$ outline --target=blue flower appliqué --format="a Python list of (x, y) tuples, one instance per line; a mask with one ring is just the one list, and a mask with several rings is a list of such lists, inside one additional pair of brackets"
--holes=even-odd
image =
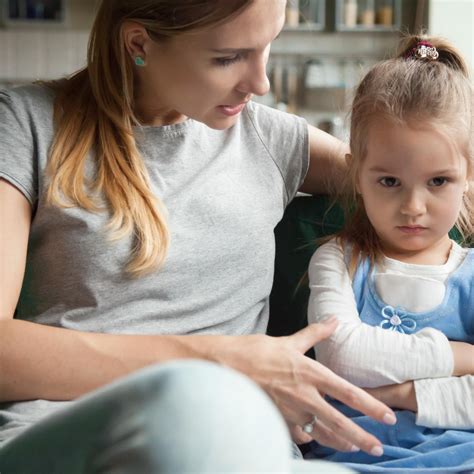
[(383, 329), (387, 329), (391, 331), (397, 331), (402, 333), (413, 332), (416, 328), (416, 323), (413, 319), (406, 317), (406, 311), (399, 307), (395, 308), (389, 305), (387, 305), (382, 309), (381, 314), (384, 319), (379, 326)]

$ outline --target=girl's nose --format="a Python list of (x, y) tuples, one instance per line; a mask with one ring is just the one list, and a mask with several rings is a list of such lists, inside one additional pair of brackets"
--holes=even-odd
[(412, 191), (408, 191), (401, 204), (400, 211), (402, 214), (407, 216), (414, 217), (424, 214), (426, 211), (426, 204), (424, 198), (420, 192)]

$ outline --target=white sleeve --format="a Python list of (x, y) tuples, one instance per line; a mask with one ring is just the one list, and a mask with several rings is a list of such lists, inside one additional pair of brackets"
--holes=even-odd
[(452, 377), (433, 379), (423, 379), (414, 381), (418, 410), (416, 424), (434, 428), (474, 429), (474, 375), (467, 375), (460, 377)]
[(449, 341), (443, 333), (432, 328), (426, 328), (414, 334), (408, 335), (367, 325), (360, 320), (350, 278), (344, 259), (343, 249), (333, 240), (318, 248), (311, 260), (309, 268), (310, 294), (308, 309), (308, 323), (321, 322), (334, 314), (338, 317), (339, 324), (336, 330), (328, 339), (317, 344), (315, 348), (317, 360), (347, 380), (359, 386), (369, 388), (412, 380), (426, 378), (448, 377), (452, 375), (454, 361)]

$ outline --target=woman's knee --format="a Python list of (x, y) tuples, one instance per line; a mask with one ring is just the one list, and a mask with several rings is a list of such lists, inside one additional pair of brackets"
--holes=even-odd
[[(286, 471), (290, 461), (290, 444), (285, 422), (267, 395), (253, 382), (238, 372), (207, 362), (191, 360), (185, 360), (148, 367), (119, 382), (117, 388), (128, 391), (131, 396), (128, 408), (125, 400), (119, 417), (108, 432), (108, 447), (96, 460), (96, 466), (107, 466), (107, 472), (128, 472), (125, 467), (128, 462), (142, 463), (142, 467), (152, 469), (156, 472), (172, 472), (253, 471)], [(115, 471), (111, 469), (114, 464), (123, 468)]]

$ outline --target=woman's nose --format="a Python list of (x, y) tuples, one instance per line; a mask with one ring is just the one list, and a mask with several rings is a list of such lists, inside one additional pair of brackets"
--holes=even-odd
[(270, 89), (270, 83), (267, 75), (266, 66), (266, 62), (264, 62), (259, 69), (258, 74), (256, 74), (253, 82), (252, 83), (252, 93), (259, 96), (262, 96), (268, 93)]
[(266, 55), (262, 55), (262, 56), (251, 62), (247, 70), (246, 77), (241, 82), (238, 87), (239, 91), (249, 94), (260, 96), (266, 95), (270, 88), (270, 83), (266, 72), (267, 59)]

